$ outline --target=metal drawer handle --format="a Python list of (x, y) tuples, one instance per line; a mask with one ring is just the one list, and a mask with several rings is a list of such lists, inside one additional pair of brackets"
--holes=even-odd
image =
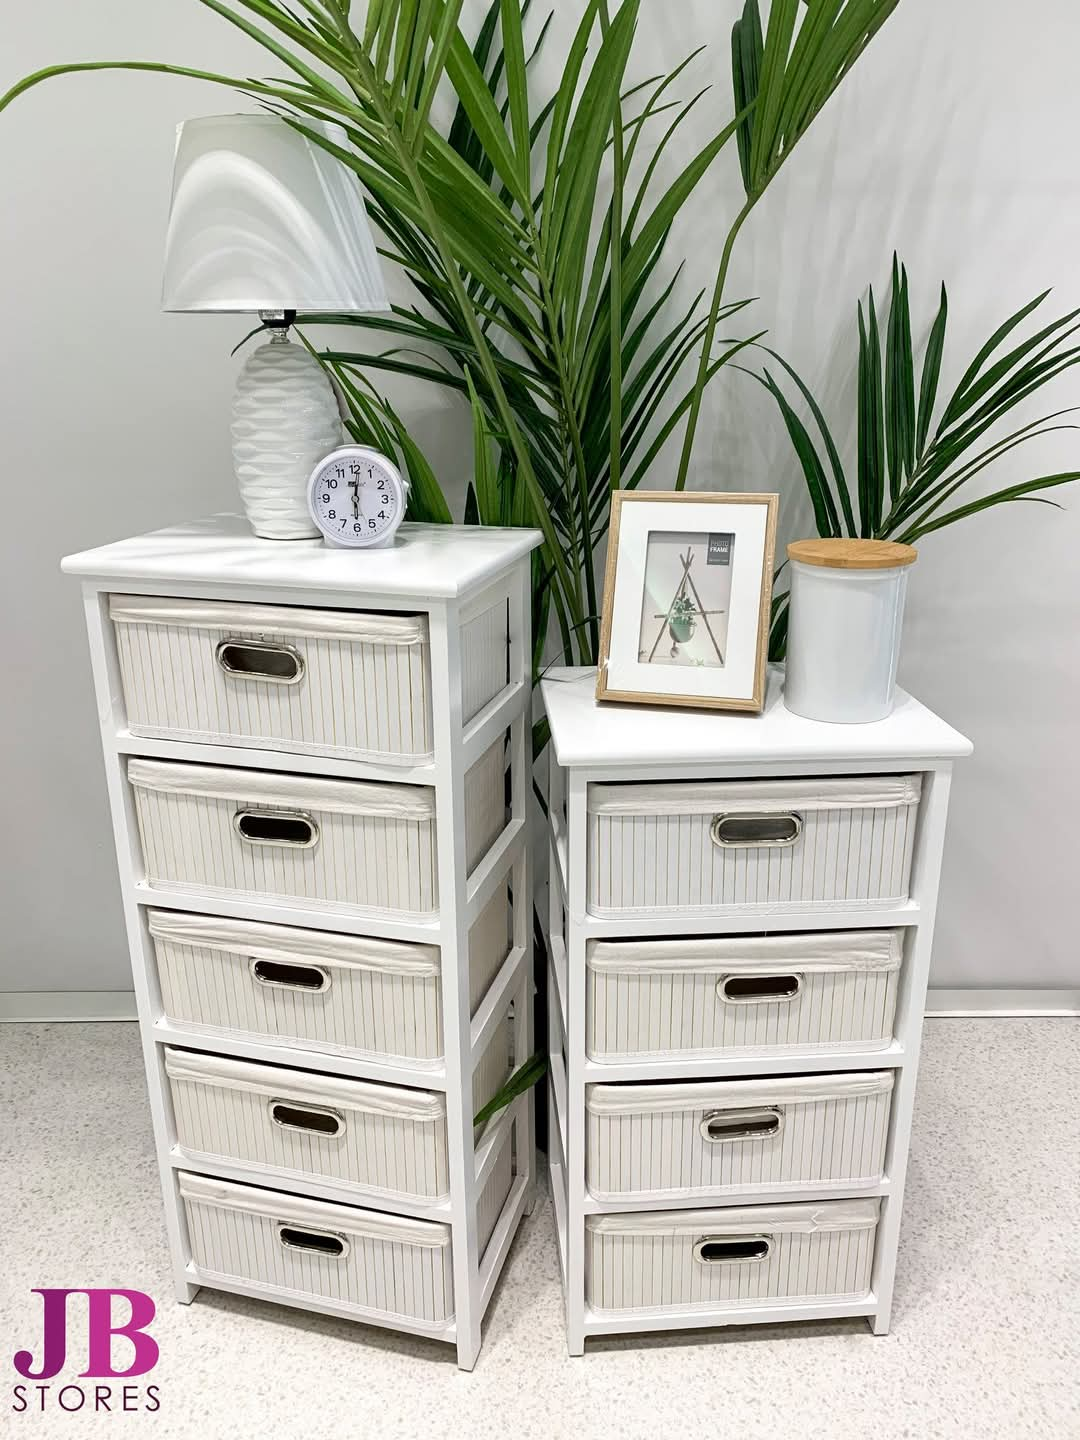
[(711, 1111), (704, 1115), (699, 1126), (700, 1135), (709, 1143), (721, 1143), (770, 1138), (778, 1135), (782, 1129), (784, 1112), (779, 1107), (761, 1107), (751, 1109)]
[(758, 1235), (731, 1237), (714, 1235), (701, 1237), (694, 1246), (694, 1258), (702, 1264), (733, 1264), (765, 1261), (769, 1257), (772, 1247), (772, 1237), (765, 1235)]
[(243, 809), (236, 811), (233, 818), (234, 828), (245, 842), (255, 845), (264, 845), (307, 849), (315, 846), (319, 838), (319, 829), (315, 820), (310, 814), (300, 811), (253, 810)]
[(345, 1237), (334, 1233), (305, 1229), (279, 1224), (277, 1228), (277, 1233), (280, 1244), (286, 1248), (326, 1257), (340, 1259), (348, 1254), (348, 1242)]
[(754, 1004), (792, 1001), (800, 994), (803, 980), (800, 974), (778, 974), (763, 976), (741, 976), (733, 975), (723, 976), (718, 980), (716, 988), (720, 999), (731, 1004)]
[(780, 847), (793, 845), (800, 836), (803, 823), (801, 815), (793, 813), (733, 813), (714, 815), (710, 829), (710, 838), (714, 844), (726, 848)]
[(276, 1099), (270, 1101), (269, 1110), (274, 1124), (284, 1129), (327, 1138), (335, 1138), (344, 1133), (345, 1127), (344, 1117), (337, 1111), (327, 1107), (315, 1106), (301, 1106), (285, 1100)]
[(305, 964), (276, 962), (253, 958), (249, 962), (250, 972), (255, 981), (267, 987), (292, 989), (310, 993), (324, 993), (331, 984), (329, 972), (319, 966)]
[(298, 684), (305, 674), (304, 657), (290, 645), (252, 640), (224, 640), (216, 646), (215, 655), (217, 664), (227, 677), (288, 685)]

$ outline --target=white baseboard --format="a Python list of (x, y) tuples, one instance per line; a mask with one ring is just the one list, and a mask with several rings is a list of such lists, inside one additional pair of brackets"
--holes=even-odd
[(925, 1014), (929, 1018), (1011, 1018), (1080, 1016), (1080, 989), (1068, 990), (990, 988), (970, 989), (932, 988), (928, 992)]
[(56, 991), (52, 992), (0, 992), (0, 1022), (78, 1022), (133, 1021), (137, 1019), (134, 991), (92, 991), (88, 992)]

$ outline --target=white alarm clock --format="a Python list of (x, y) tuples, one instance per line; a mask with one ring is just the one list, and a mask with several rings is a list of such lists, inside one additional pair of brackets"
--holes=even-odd
[(346, 445), (334, 450), (317, 464), (309, 481), (308, 504), (311, 517), (329, 545), (350, 548), (369, 548), (392, 545), (396, 531), (404, 518), (408, 499), (408, 483), (388, 457), (373, 449), (357, 445)]

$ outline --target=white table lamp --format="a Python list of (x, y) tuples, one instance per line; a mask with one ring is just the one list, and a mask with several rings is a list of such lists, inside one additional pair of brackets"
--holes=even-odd
[[(296, 311), (354, 313), (390, 310), (357, 177), (340, 161), (277, 116), (242, 114), (191, 119), (178, 127), (163, 283), (163, 309), (168, 312), (257, 313), (275, 334), (245, 362), (238, 379), (231, 426), (235, 471), (246, 512), (256, 536), (281, 540), (317, 537), (306, 503), (307, 479), (318, 460), (343, 442), (343, 430), (336, 396), (320, 364), (306, 349), (287, 340)], [(344, 149), (347, 141), (337, 127), (306, 121)]]

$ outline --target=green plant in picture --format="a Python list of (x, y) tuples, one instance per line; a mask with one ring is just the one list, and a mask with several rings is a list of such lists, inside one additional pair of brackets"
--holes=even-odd
[[(1080, 308), (1058, 316), (1020, 339), (1015, 334), (1051, 294), (1046, 290), (1004, 320), (977, 351), (949, 398), (938, 401), (948, 316), (945, 284), (919, 365), (914, 354), (907, 271), (894, 254), (889, 309), (882, 332), (872, 286), (865, 304), (858, 302), (857, 457), (854, 472), (846, 471), (822, 409), (792, 366), (773, 350), (767, 350), (791, 383), (786, 387), (771, 369), (751, 373), (775, 398), (800, 465), (819, 535), (887, 539), (912, 544), (931, 533), (993, 506), (1026, 499), (1054, 505), (1041, 492), (1080, 478), (1080, 470), (1043, 474), (957, 503), (1001, 457), (1039, 437), (1080, 426), (1060, 420), (1080, 407), (1058, 410), (1003, 433), (1000, 423), (1031, 395), (1080, 362), (1080, 344), (1072, 343), (1080, 328)], [(770, 657), (783, 658), (787, 631), (787, 594), (774, 597)], [(816, 439), (795, 406), (802, 404), (809, 413)]]
[[(539, 526), (545, 540), (534, 561), (533, 629), (537, 667), (553, 628), (553, 648), (571, 662), (594, 662), (598, 641), (597, 556), (607, 533), (611, 492), (620, 487), (687, 485), (706, 387), (755, 336), (724, 338), (720, 330), (750, 302), (725, 299), (732, 250), (746, 218), (898, 0), (771, 0), (764, 27), (757, 0), (746, 0), (731, 36), (731, 100), (700, 150), (681, 147), (684, 122), (707, 92), (676, 101), (675, 90), (697, 50), (668, 73), (629, 79), (642, 0), (579, 0), (552, 94), (534, 96), (529, 70), (553, 16), (532, 17), (528, 0), (491, 0), (470, 42), (461, 25), (463, 0), (298, 0), (196, 0), (248, 35), (273, 58), (279, 77), (259, 80), (155, 62), (64, 64), (30, 75), (0, 100), (0, 109), (41, 80), (70, 71), (116, 68), (155, 71), (215, 80), (287, 119), (355, 171), (383, 237), (382, 255), (410, 281), (414, 297), (387, 316), (306, 315), (305, 322), (336, 326), (340, 338), (320, 352), (347, 399), (351, 435), (397, 455), (412, 479), (412, 518), (446, 522), (452, 517), (438, 477), (378, 383), (396, 373), (455, 391), (471, 409), (476, 454), (464, 519), (474, 523)], [(730, 139), (737, 144), (745, 198), (729, 225), (711, 288), (673, 312), (672, 298), (681, 267), (667, 261), (669, 231)], [(308, 127), (311, 120), (336, 122), (345, 132), (340, 146)], [(661, 464), (666, 445), (682, 439), (678, 464)]]
[(695, 607), (689, 597), (682, 595), (677, 598), (672, 607), (668, 622), (671, 635), (676, 643), (686, 643), (692, 638), (696, 628)]

